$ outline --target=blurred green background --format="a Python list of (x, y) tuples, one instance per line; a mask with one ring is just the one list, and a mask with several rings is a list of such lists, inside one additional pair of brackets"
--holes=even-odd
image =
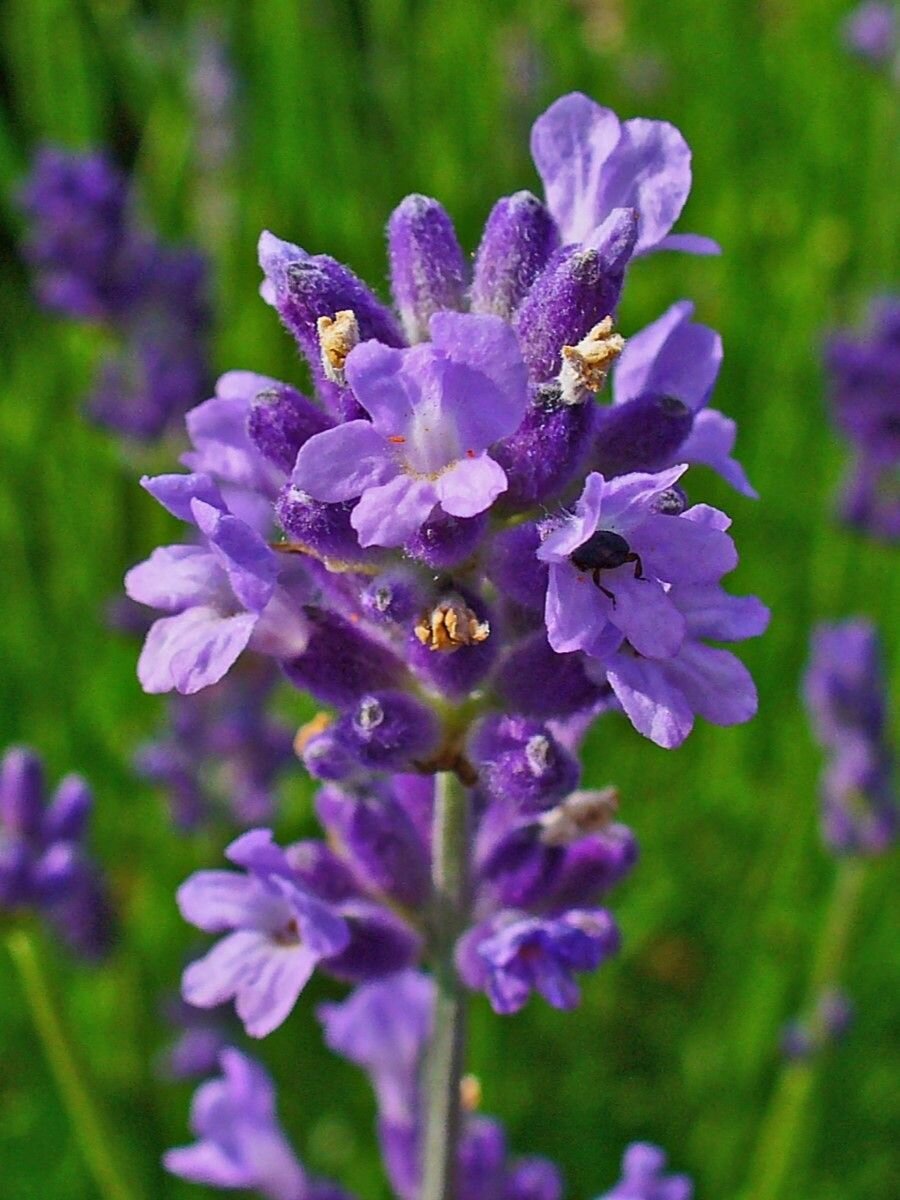
[[(437, 195), (453, 215), (463, 244), (472, 249), (496, 196), (538, 185), (527, 151), (529, 124), (557, 94), (580, 88), (621, 113), (671, 119), (694, 148), (694, 190), (680, 228), (716, 236), (726, 251), (717, 261), (662, 254), (631, 272), (620, 320), (627, 335), (681, 296), (696, 300), (700, 319), (722, 330), (727, 354), (715, 404), (740, 422), (738, 452), (763, 498), (753, 504), (704, 477), (704, 497), (731, 512), (743, 558), (734, 590), (758, 592), (774, 609), (770, 634), (741, 652), (760, 683), (761, 716), (742, 730), (699, 728), (681, 751), (667, 754), (612, 717), (590, 739), (586, 782), (620, 784), (623, 818), (638, 831), (643, 862), (612, 900), (626, 937), (623, 955), (587, 982), (581, 1009), (563, 1016), (535, 1000), (521, 1016), (500, 1021), (476, 1000), (470, 1067), (483, 1079), (484, 1111), (503, 1117), (516, 1150), (550, 1155), (565, 1167), (569, 1197), (587, 1199), (611, 1184), (628, 1140), (654, 1139), (697, 1181), (697, 1200), (890, 1200), (900, 1180), (897, 1010), (896, 863), (868, 867), (841, 974), (859, 1012), (848, 1038), (787, 1081), (788, 1122), (770, 1117), (779, 1074), (778, 1030), (805, 1002), (813, 962), (834, 907), (835, 865), (818, 843), (816, 785), (819, 764), (796, 693), (813, 620), (865, 612), (896, 646), (897, 587), (890, 552), (836, 526), (829, 508), (845, 455), (827, 422), (818, 352), (825, 327), (855, 321), (871, 293), (897, 283), (897, 99), (887, 78), (845, 55), (838, 35), (847, 0), (587, 0), (480, 3), (475, 0), (263, 0), (259, 1), (7, 0), (0, 7), (0, 178), (3, 254), (0, 270), (0, 523), (4, 582), (0, 615), (0, 744), (25, 740), (47, 756), (52, 774), (83, 770), (100, 793), (94, 841), (112, 873), (125, 938), (109, 965), (93, 971), (54, 957), (51, 968), (80, 1047), (108, 1109), (136, 1196), (166, 1200), (203, 1194), (162, 1174), (160, 1151), (185, 1140), (189, 1086), (159, 1082), (152, 1061), (167, 1036), (156, 1009), (194, 942), (172, 903), (173, 889), (195, 865), (217, 863), (225, 834), (182, 840), (170, 831), (160, 798), (130, 775), (129, 754), (160, 718), (161, 702), (141, 694), (134, 675), (136, 644), (106, 628), (102, 609), (128, 567), (176, 529), (135, 484), (147, 461), (85, 424), (78, 409), (99, 350), (97, 335), (37, 311), (14, 248), (20, 229), (11, 196), (37, 143), (106, 148), (137, 176), (147, 212), (169, 238), (196, 240), (215, 258), (216, 364), (298, 379), (294, 348), (257, 294), (256, 238), (261, 228), (344, 260), (385, 291), (384, 221), (407, 191)], [(375, 1200), (388, 1194), (374, 1149), (372, 1102), (361, 1076), (323, 1051), (312, 1003), (341, 990), (317, 982), (288, 1023), (258, 1049), (279, 1080), (282, 1117), (305, 1161)], [(86, 1200), (94, 1195), (4, 953), (0, 952), (0, 1191), (5, 1200)], [(235, 72), (235, 142), (216, 164), (209, 161), (191, 79), (201, 38), (219, 38)], [(288, 792), (280, 832), (294, 837), (313, 828), (300, 772)], [(765, 1166), (782, 1153), (790, 1164), (782, 1186), (765, 1192)], [(154, 466), (172, 468), (174, 452), (157, 452)]]

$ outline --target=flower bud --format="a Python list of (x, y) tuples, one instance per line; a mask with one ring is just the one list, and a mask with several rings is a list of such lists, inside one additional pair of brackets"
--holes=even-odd
[[(496, 638), (490, 638), (491, 618), (483, 599), (459, 588), (454, 594), (455, 601), (461, 600), (466, 614), (463, 624), (470, 633), (466, 642), (461, 642), (449, 653), (436, 652), (435, 642), (427, 636), (423, 641), (421, 627), (412, 633), (407, 643), (407, 661), (419, 677), (441, 694), (455, 698), (461, 698), (476, 688), (490, 671), (496, 656)], [(428, 626), (433, 625), (429, 614)], [(435, 612), (442, 607), (438, 605)]]
[(359, 887), (348, 866), (322, 841), (310, 839), (294, 843), (285, 848), (285, 855), (291, 867), (306, 888), (319, 898), (334, 905), (346, 900), (359, 897)]
[(288, 385), (280, 384), (257, 393), (247, 419), (248, 434), (256, 449), (272, 464), (287, 474), (291, 474), (299, 448), (313, 435), (331, 427), (332, 421), (306, 397)]
[(487, 1200), (504, 1195), (504, 1186), (506, 1147), (504, 1132), (499, 1122), (485, 1117), (470, 1117), (466, 1122), (458, 1147), (459, 1163), (459, 1194), (470, 1200)]
[(541, 540), (537, 523), (530, 522), (503, 530), (491, 542), (487, 558), (487, 573), (494, 585), (509, 599), (524, 608), (543, 612), (548, 581), (548, 566), (535, 556)]
[(363, 589), (360, 598), (362, 607), (369, 619), (376, 623), (406, 625), (412, 623), (413, 618), (420, 612), (424, 605), (422, 589), (414, 577), (401, 571), (391, 571), (378, 576)]
[(439, 510), (426, 521), (404, 547), (407, 554), (435, 570), (450, 570), (460, 565), (475, 552), (488, 525), (488, 512), (469, 518), (454, 517)]
[(563, 1192), (563, 1180), (557, 1167), (548, 1160), (533, 1157), (521, 1160), (512, 1167), (507, 1177), (504, 1200), (562, 1200)]
[(538, 389), (521, 425), (514, 434), (498, 443), (492, 450), (492, 457), (504, 468), (508, 482), (507, 491), (500, 497), (499, 504), (505, 510), (530, 507), (556, 495), (571, 481), (586, 458), (590, 447), (595, 418), (594, 404), (568, 404), (563, 402), (559, 385), (552, 382)]
[(0, 836), (0, 907), (11, 908), (29, 902), (33, 897), (31, 882), (31, 867), (32, 855), (26, 843), (18, 837), (11, 838)]
[(563, 345), (577, 345), (592, 328), (615, 311), (623, 283), (625, 269), (633, 251), (637, 234), (637, 217), (632, 209), (615, 209), (599, 232), (596, 248), (564, 248), (554, 255), (538, 277), (519, 309), (514, 322), (531, 378), (538, 383), (548, 382), (557, 376), (562, 365)]
[(589, 904), (601, 897), (631, 872), (638, 858), (638, 846), (632, 831), (624, 825), (615, 824), (608, 827), (605, 832), (585, 837), (568, 846), (551, 895), (547, 901), (558, 907)]
[(36, 900), (42, 904), (52, 904), (64, 899), (67, 892), (78, 879), (83, 867), (83, 863), (77, 847), (67, 842), (57, 842), (44, 853), (34, 866), (32, 881)]
[(377, 562), (381, 555), (377, 549), (364, 549), (359, 546), (358, 537), (350, 522), (350, 517), (356, 502), (326, 503), (315, 500), (302, 490), (289, 483), (281, 490), (275, 504), (276, 518), (289, 537), (321, 558), (351, 563)]
[(33, 752), (23, 747), (11, 747), (0, 762), (0, 821), (6, 830), (28, 837), (38, 836), (43, 815), (44, 795), (44, 774), (42, 762)]
[(47, 844), (58, 841), (78, 841), (82, 836), (93, 805), (93, 793), (85, 781), (79, 775), (70, 774), (61, 781), (56, 790), (52, 802), (44, 814), (42, 824), (42, 840)]
[(336, 978), (349, 982), (364, 982), (397, 972), (415, 964), (421, 954), (421, 941), (414, 931), (386, 908), (364, 901), (351, 900), (341, 906), (339, 912), (346, 922), (350, 937), (349, 945), (339, 954), (321, 961), (321, 967)]
[(690, 432), (693, 422), (693, 415), (690, 409), (677, 398), (648, 394), (622, 404), (597, 410), (596, 434), (591, 459), (591, 466), (607, 478), (640, 471), (656, 471), (670, 464)]
[(468, 273), (466, 258), (458, 242), (450, 217), (437, 201), (419, 194), (413, 194), (406, 197), (394, 211), (388, 223), (388, 240), (392, 293), (409, 342), (414, 343), (428, 340), (430, 316), (445, 309), (463, 310)]
[(555, 223), (544, 205), (529, 191), (521, 191), (497, 201), (488, 218), (476, 257), (471, 295), (471, 311), (479, 313), (491, 313), (510, 320), (536, 278), (558, 246), (559, 237)]
[(310, 625), (309, 643), (304, 653), (284, 663), (283, 668), (289, 680), (297, 689), (310, 691), (317, 700), (343, 707), (354, 702), (365, 693), (402, 686), (405, 674), (405, 667), (392, 653), (339, 616), (322, 609), (310, 608), (306, 610)]
[(339, 723), (346, 728), (346, 738), (363, 766), (373, 770), (405, 770), (413, 761), (426, 759), (437, 750), (440, 733), (437, 719), (434, 712), (408, 693), (396, 691), (371, 694), (362, 697), (354, 709), (342, 717)]
[(536, 811), (548, 806), (575, 788), (579, 774), (578, 761), (557, 742), (548, 728), (541, 723), (518, 716), (489, 716), (477, 728), (470, 747), (472, 757), (478, 769), (480, 783), (491, 797), (508, 802), (526, 811)]
[(505, 656), (494, 680), (495, 689), (510, 709), (528, 716), (545, 719), (567, 716), (591, 707), (604, 696), (603, 688), (588, 677), (584, 669), (583, 656), (577, 653), (558, 654), (549, 646), (545, 631), (542, 630), (516, 643)]

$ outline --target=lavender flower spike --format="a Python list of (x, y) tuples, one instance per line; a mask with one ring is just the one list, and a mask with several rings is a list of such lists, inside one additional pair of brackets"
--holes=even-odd
[(340, 954), (349, 944), (349, 933), (344, 919), (302, 887), (283, 852), (274, 844), (269, 830), (253, 830), (237, 839), (225, 851), (230, 860), (245, 869), (245, 874), (223, 871), (198, 871), (179, 888), (178, 903), (184, 918), (209, 934), (230, 931), (207, 955), (187, 968), (183, 977), (183, 994), (188, 1003), (208, 1009), (235, 997), (237, 1013), (251, 1037), (265, 1037), (285, 1020), (320, 959)]
[(648, 1143), (634, 1143), (627, 1148), (623, 1159), (621, 1180), (598, 1200), (692, 1200), (694, 1192), (691, 1180), (685, 1175), (663, 1175), (667, 1157), (662, 1150)]
[(667, 122), (637, 119), (620, 122), (615, 113), (577, 92), (558, 99), (534, 124), (531, 137), (532, 156), (545, 187), (547, 204), (560, 229), (564, 242), (591, 246), (597, 229), (615, 207), (635, 208), (639, 216), (639, 232), (636, 253), (640, 255), (655, 249), (674, 249), (703, 254), (717, 254), (720, 248), (709, 239), (691, 235), (668, 235), (686, 202), (691, 186), (691, 152), (680, 132)]
[(523, 417), (527, 403), (525, 372), (514, 333), (501, 318), (441, 312), (431, 317), (431, 343), (401, 351), (371, 341), (350, 352), (345, 373), (357, 398), (373, 419), (352, 421), (312, 437), (299, 451), (292, 483), (320, 501), (339, 502), (361, 497), (350, 518), (362, 545), (400, 546), (414, 535), (436, 506), (453, 517), (472, 517), (486, 509), (506, 489), (506, 474), (486, 450), (493, 442), (513, 432)]
[(319, 1196), (337, 1200), (346, 1194), (338, 1189), (320, 1185), (310, 1179), (296, 1157), (277, 1121), (274, 1086), (266, 1072), (257, 1062), (233, 1048), (226, 1048), (220, 1055), (221, 1077), (203, 1084), (194, 1095), (190, 1124), (198, 1139), (193, 1145), (169, 1150), (162, 1161), (169, 1172), (188, 1181), (222, 1189), (252, 1189), (267, 1200), (315, 1200)]

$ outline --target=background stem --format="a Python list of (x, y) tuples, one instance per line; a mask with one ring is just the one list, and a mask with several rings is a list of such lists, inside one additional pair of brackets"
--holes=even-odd
[(464, 1058), (466, 995), (453, 962), (455, 943), (465, 924), (468, 910), (469, 800), (467, 791), (453, 772), (438, 774), (433, 832), (434, 915), (432, 937), (434, 975), (437, 989), (433, 1036), (426, 1078), (427, 1111), (424, 1147), (422, 1200), (455, 1200), (455, 1176), (460, 1124), (460, 1081)]
[[(807, 1104), (815, 1079), (820, 1055), (814, 1055), (809, 1059), (785, 1062), (762, 1125), (745, 1200), (780, 1200), (784, 1195), (807, 1114)], [(858, 912), (867, 863), (859, 858), (848, 858), (839, 864), (831, 900), (818, 942), (811, 970), (807, 1001), (807, 1011), (812, 1011), (823, 992), (838, 982)]]
[(21, 982), (33, 1022), (61, 1097), (88, 1166), (103, 1200), (137, 1200), (137, 1194), (123, 1180), (110, 1148), (111, 1138), (83, 1076), (56, 1006), (32, 936), (25, 929), (15, 929), (7, 935), (7, 945)]

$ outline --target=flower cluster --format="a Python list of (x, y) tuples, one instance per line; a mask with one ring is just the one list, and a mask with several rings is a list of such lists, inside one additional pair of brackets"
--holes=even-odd
[[(748, 720), (757, 708), (754, 685), (737, 657), (708, 642), (735, 642), (762, 632), (768, 613), (756, 599), (730, 596), (721, 583), (738, 561), (725, 513), (687, 498), (694, 464), (713, 468), (745, 496), (754, 492), (733, 454), (735, 425), (709, 405), (721, 361), (721, 340), (681, 301), (626, 343), (614, 327), (618, 301), (632, 260), (660, 249), (716, 252), (709, 239), (670, 234), (691, 189), (690, 152), (679, 132), (663, 121), (625, 121), (578, 94), (558, 100), (535, 124), (531, 143), (546, 201), (522, 191), (495, 204), (471, 264), (439, 202), (418, 194), (402, 200), (387, 224), (393, 309), (340, 262), (262, 234), (262, 299), (274, 309), (311, 369), (313, 399), (280, 381), (238, 370), (221, 378), (214, 396), (188, 414), (187, 473), (144, 479), (143, 487), (191, 530), (185, 542), (158, 549), (126, 576), (129, 596), (162, 613), (148, 633), (137, 671), (146, 691), (192, 695), (221, 682), (245, 653), (277, 661), (289, 682), (327, 707), (297, 735), (296, 746), (310, 775), (321, 782), (315, 809), (328, 837), (279, 846), (268, 829), (252, 829), (227, 848), (234, 870), (199, 871), (178, 892), (184, 918), (220, 940), (184, 973), (183, 994), (190, 1004), (209, 1008), (232, 1001), (249, 1034), (264, 1037), (287, 1018), (314, 969), (359, 986), (346, 1004), (323, 1010), (327, 1039), (374, 1076), (388, 1170), (402, 1200), (418, 1195), (421, 1106), (417, 1100), (431, 984), (417, 969), (442, 953), (442, 900), (432, 846), (447, 786), (464, 790), (469, 813), (467, 890), (445, 965), (502, 1014), (517, 1012), (535, 991), (558, 1009), (579, 1003), (578, 979), (617, 952), (620, 934), (602, 899), (636, 861), (635, 838), (616, 820), (616, 791), (580, 789), (579, 740), (597, 716), (620, 710), (641, 733), (667, 749), (681, 744), (698, 715), (723, 726)], [(460, 1140), (459, 1195), (550, 1200), (560, 1192), (555, 1169), (534, 1160), (508, 1163), (500, 1127), (473, 1116)], [(221, 1186), (245, 1181), (274, 1197), (305, 1195), (293, 1158), (283, 1182), (260, 1181), (221, 1089), (194, 1112), (200, 1147), (169, 1166)], [(385, 1012), (403, 1007), (397, 1054), (382, 1062)], [(657, 1178), (646, 1163), (630, 1171), (635, 1180)], [(611, 402), (597, 402), (612, 375)]]
[(693, 1193), (693, 1185), (685, 1175), (663, 1175), (667, 1157), (659, 1148), (647, 1143), (633, 1143), (627, 1150), (623, 1158), (622, 1169), (622, 1178), (612, 1190), (604, 1194), (599, 1200), (691, 1200)]
[(19, 198), (29, 225), (23, 251), (34, 273), (36, 293), (44, 306), (73, 319), (95, 323), (109, 330), (117, 346), (102, 364), (87, 406), (91, 417), (100, 424), (136, 440), (154, 440), (196, 400), (207, 380), (207, 263), (196, 251), (166, 246), (138, 223), (126, 178), (101, 155), (83, 155), (47, 148), (40, 152)]
[(854, 458), (840, 498), (840, 513), (846, 522), (888, 542), (900, 539), (900, 299), (890, 295), (871, 304), (867, 331), (862, 335), (845, 332), (832, 336), (826, 345), (825, 364), (829, 376), (833, 419), (854, 450)]
[(877, 67), (890, 63), (897, 52), (897, 13), (894, 5), (883, 0), (864, 0), (846, 18), (843, 25), (843, 35), (845, 43), (850, 51)]
[(0, 761), (0, 912), (39, 911), (74, 952), (90, 961), (101, 957), (109, 948), (112, 932), (111, 916), (103, 880), (83, 845), (94, 797), (85, 781), (75, 774), (64, 777), (48, 804), (42, 762), (31, 750), (13, 746)]
[(822, 778), (822, 821), (824, 841), (837, 853), (881, 853), (893, 845), (897, 835), (898, 813), (893, 782), (893, 756), (889, 741), (886, 693), (878, 634), (872, 625), (861, 618), (820, 625), (813, 632), (810, 661), (804, 682), (805, 698), (816, 735), (830, 756)]

